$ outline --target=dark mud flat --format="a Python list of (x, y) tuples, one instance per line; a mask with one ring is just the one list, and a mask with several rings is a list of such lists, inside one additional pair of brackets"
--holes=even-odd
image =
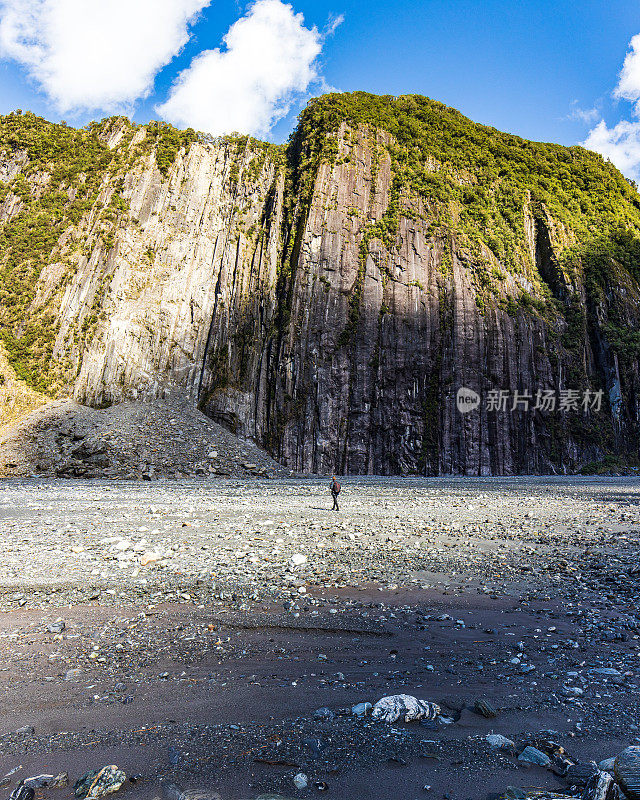
[[(160, 795), (160, 778), (236, 800), (274, 791), (290, 798), (488, 798), (514, 786), (563, 790), (567, 784), (548, 769), (523, 765), (514, 755), (490, 747), (486, 734), (499, 732), (521, 746), (542, 737), (554, 739), (576, 761), (605, 759), (640, 741), (640, 615), (637, 611), (640, 486), (631, 479), (412, 481), (366, 479), (345, 482), (342, 512), (330, 515), (324, 482), (104, 484), (63, 481), (4, 483), (0, 507), (3, 535), (0, 640), (0, 769), (7, 796), (20, 779), (41, 773), (68, 772), (72, 784), (85, 771), (114, 763), (135, 779), (114, 796), (149, 798)], [(353, 717), (350, 706), (401, 692), (436, 702), (453, 723), (385, 723)], [(498, 715), (488, 719), (472, 709), (479, 698), (490, 701)], [(73, 790), (43, 788), (39, 798), (70, 798)], [(308, 777), (308, 789), (297, 790), (292, 779), (300, 772)], [(333, 719), (314, 718), (319, 707), (331, 708)], [(47, 628), (63, 620), (63, 632)], [(160, 557), (142, 565), (149, 552)]]

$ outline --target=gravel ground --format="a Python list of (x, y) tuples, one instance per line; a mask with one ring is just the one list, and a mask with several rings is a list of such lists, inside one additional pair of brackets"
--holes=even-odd
[[(515, 756), (528, 743), (556, 742), (576, 761), (601, 760), (640, 740), (640, 615), (636, 610), (639, 583), (640, 485), (636, 479), (536, 478), (482, 479), (344, 479), (340, 513), (332, 512), (327, 480), (215, 480), (204, 478), (179, 481), (15, 479), (3, 481), (0, 497), (0, 774), (9, 792), (22, 777), (67, 771), (73, 783), (84, 771), (115, 763), (137, 779), (119, 793), (149, 799), (159, 793), (159, 778), (235, 800), (275, 791), (296, 799), (321, 795), (333, 798), (487, 798), (515, 785), (567, 791), (567, 782), (550, 769), (522, 764)], [(451, 722), (381, 724), (352, 716), (351, 705), (401, 692), (437, 702)], [(492, 749), (485, 736), (494, 731), (514, 740), (515, 752)], [(495, 706), (496, 716), (488, 719), (472, 709), (483, 698)], [(39, 789), (43, 798), (70, 798), (70, 789)], [(308, 789), (295, 788), (295, 774), (307, 775)], [(323, 705), (332, 710), (332, 719), (313, 717)]]

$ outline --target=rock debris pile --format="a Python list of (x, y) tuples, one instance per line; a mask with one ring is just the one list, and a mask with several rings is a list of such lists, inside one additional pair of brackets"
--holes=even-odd
[(183, 400), (159, 400), (146, 403), (129, 401), (100, 411), (69, 401), (55, 401), (33, 412), (20, 422), (0, 434), (0, 476), (40, 475), (61, 477), (151, 479), (163, 477), (281, 477), (291, 474), (251, 442), (238, 438)]

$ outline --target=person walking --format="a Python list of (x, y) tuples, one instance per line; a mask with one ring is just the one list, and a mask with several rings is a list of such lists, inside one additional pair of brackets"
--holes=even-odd
[(338, 501), (337, 501), (341, 488), (340, 483), (336, 479), (335, 475), (332, 475), (332, 481), (330, 487), (331, 494), (333, 499), (333, 506), (332, 510), (339, 511)]

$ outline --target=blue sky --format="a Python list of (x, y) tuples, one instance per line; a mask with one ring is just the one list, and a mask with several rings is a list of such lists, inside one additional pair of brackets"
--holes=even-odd
[[(639, 0), (572, 0), (434, 0), (361, 3), (350, 0), (292, 0), (292, 8), (278, 0), (259, 0), (255, 5), (219, 0), (0, 0), (0, 114), (20, 108), (78, 125), (120, 111), (141, 122), (155, 117), (221, 134), (228, 127), (280, 142), (286, 138), (307, 98), (328, 88), (391, 94), (421, 93), (454, 106), (473, 119), (532, 139), (572, 144), (587, 141), (614, 160), (630, 176), (637, 177), (640, 164), (640, 36), (635, 50), (631, 49), (632, 38), (640, 32)], [(79, 7), (93, 4), (110, 7), (108, 16), (77, 13)], [(618, 83), (627, 56), (626, 85)]]

